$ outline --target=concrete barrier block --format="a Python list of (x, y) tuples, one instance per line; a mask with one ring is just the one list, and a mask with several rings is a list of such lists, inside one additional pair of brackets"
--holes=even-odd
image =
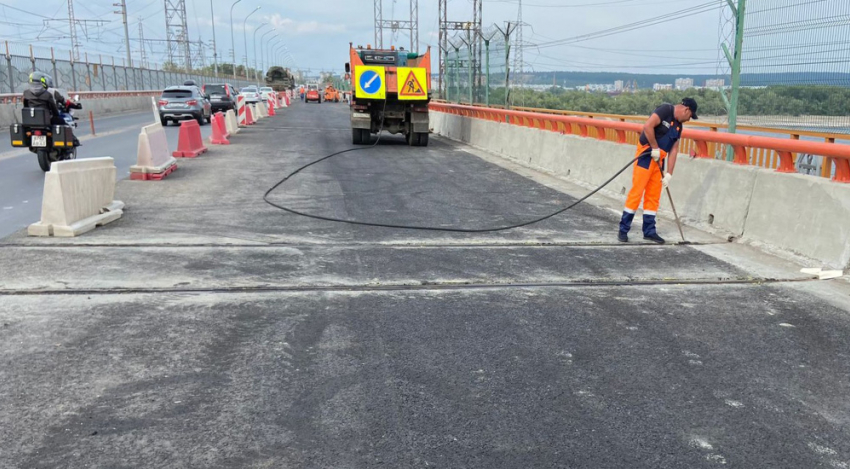
[(158, 123), (142, 127), (138, 140), (137, 155), (137, 164), (130, 168), (130, 173), (153, 174), (159, 174), (168, 172), (177, 163), (169, 151), (165, 129)]
[[(680, 154), (669, 189), (681, 219), (691, 226), (718, 231), (724, 234), (740, 237), (744, 232), (756, 177), (759, 170), (755, 167), (731, 164), (727, 162), (707, 159), (692, 159)], [(673, 216), (666, 195), (662, 194), (661, 207), (662, 213)]]
[(796, 254), (823, 262), (827, 266), (843, 269), (850, 268), (850, 190), (850, 185), (835, 183), (828, 179), (797, 174), (787, 174), (766, 170), (757, 170), (744, 232), (744, 240), (767, 244), (773, 247), (789, 250)]
[(112, 157), (54, 162), (49, 172), (45, 173), (41, 220), (28, 227), (28, 235), (33, 236), (73, 237), (92, 230), (96, 227), (116, 220), (123, 215), (123, 202), (113, 200), (115, 187), (116, 169)]
[(227, 132), (232, 136), (238, 134), (240, 130), (235, 112), (231, 109), (232, 110), (228, 110), (225, 116), (225, 121)]

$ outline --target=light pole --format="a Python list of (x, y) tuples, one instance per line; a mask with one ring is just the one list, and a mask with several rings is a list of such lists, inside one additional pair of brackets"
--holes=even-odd
[(255, 56), (255, 79), (257, 82), (258, 88), (259, 86), (257, 74), (258, 62), (257, 58), (256, 37), (256, 33), (261, 29), (269, 23), (261, 23), (258, 27), (254, 29), (252, 36), (253, 47), (253, 51)]
[(212, 31), (213, 42), (214, 64), (214, 74), (217, 79), (218, 77), (217, 54), (217, 50), (215, 32), (215, 19), (213, 5), (212, 0), (210, 0), (211, 13)]
[(269, 46), (266, 50), (266, 55), (265, 59), (271, 67), (272, 60), (276, 58), (273, 55), (275, 50), (278, 45), (280, 45), (276, 43), (281, 39), (279, 34), (275, 34), (269, 41)]
[(262, 36), (261, 34), (260, 49), (260, 67), (261, 71), (265, 71), (265, 59), (263, 53), (263, 46), (264, 38), (269, 34), (275, 31), (277, 29), (275, 28), (270, 29), (272, 30), (265, 32)]
[(230, 11), (231, 40), (231, 53), (233, 73), (233, 78), (236, 79), (236, 70), (235, 49), (235, 45), (233, 23), (233, 9), (236, 4), (243, 0), (236, 0), (232, 5)]
[(246, 35), (247, 27), (247, 19), (261, 8), (259, 5), (253, 11), (246, 16), (243, 22), (243, 37), (245, 52), (245, 71), (246, 81), (248, 78), (248, 60), (247, 37), (247, 33)]

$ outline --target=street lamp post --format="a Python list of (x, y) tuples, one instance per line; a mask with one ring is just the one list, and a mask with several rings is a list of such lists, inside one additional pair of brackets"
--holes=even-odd
[(230, 11), (231, 40), (231, 53), (233, 73), (233, 78), (236, 79), (236, 68), (235, 49), (235, 45), (233, 23), (233, 9), (236, 4), (243, 0), (236, 0), (232, 5)]
[(214, 74), (217, 79), (218, 77), (217, 54), (217, 50), (215, 32), (215, 19), (213, 5), (212, 0), (210, 0), (211, 14), (212, 29), (213, 45), (214, 67)]
[(266, 54), (265, 59), (267, 61), (270, 67), (274, 58), (273, 54), (275, 50), (278, 46), (277, 42), (281, 39), (279, 34), (275, 34), (269, 41), (269, 46), (266, 50)]
[(276, 29), (277, 28), (273, 28), (269, 31), (268, 31), (261, 35), (260, 48), (260, 69), (261, 71), (265, 71), (265, 61), (263, 53), (263, 46), (264, 38), (269, 34), (275, 31)]
[(258, 76), (257, 78), (258, 69), (257, 71), (258, 66), (256, 42), (256, 33), (261, 29), (269, 23), (262, 23), (256, 28), (255, 28), (252, 35), (253, 49), (255, 61), (255, 79), (259, 88)]
[(253, 11), (246, 16), (243, 22), (243, 37), (245, 53), (245, 71), (246, 81), (248, 78), (248, 59), (247, 36), (247, 19), (261, 8), (259, 5)]

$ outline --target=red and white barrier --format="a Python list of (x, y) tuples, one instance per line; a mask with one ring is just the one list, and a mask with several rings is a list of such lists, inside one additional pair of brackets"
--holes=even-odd
[(199, 125), (197, 121), (193, 120), (182, 121), (180, 128), (177, 151), (173, 152), (174, 157), (194, 158), (207, 151), (207, 147), (204, 146)]

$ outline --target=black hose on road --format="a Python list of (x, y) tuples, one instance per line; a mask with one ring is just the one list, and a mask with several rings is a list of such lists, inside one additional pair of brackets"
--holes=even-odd
[(525, 222), (500, 227), (477, 229), (454, 228), (408, 225), (400, 225), (343, 219), (306, 213), (272, 202), (268, 198), (271, 193), (294, 176), (311, 166), (340, 155), (351, 152), (369, 149), (377, 146), (381, 139), (381, 133), (383, 129), (383, 121), (378, 134), (378, 138), (373, 145), (351, 148), (333, 153), (313, 161), (294, 170), (265, 192), (263, 200), (270, 205), (281, 210), (294, 214), (318, 220), (329, 221), (354, 225), (411, 230), (432, 231), (467, 233), (480, 233), (504, 231), (530, 225), (541, 222), (558, 215), (573, 208), (586, 200), (606, 186), (631, 166), (637, 158), (632, 160), (601, 185), (580, 199), (569, 205), (551, 213)]

